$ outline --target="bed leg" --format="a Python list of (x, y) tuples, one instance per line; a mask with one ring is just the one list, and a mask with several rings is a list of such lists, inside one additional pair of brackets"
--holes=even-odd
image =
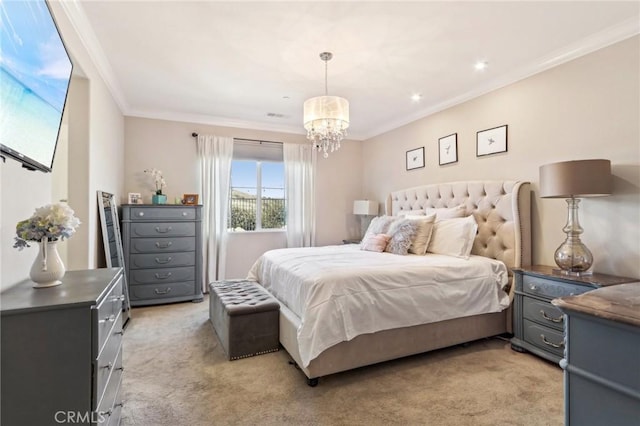
[(308, 386), (313, 387), (317, 386), (319, 382), (319, 379), (317, 378), (307, 378), (307, 382)]

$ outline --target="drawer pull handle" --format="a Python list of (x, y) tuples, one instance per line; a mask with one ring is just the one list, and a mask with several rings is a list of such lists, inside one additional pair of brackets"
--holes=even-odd
[(106, 370), (111, 370), (113, 367), (113, 365), (110, 361), (108, 364), (102, 367), (103, 368), (108, 369)]
[(116, 321), (115, 320), (115, 315), (110, 315), (110, 316), (100, 320), (99, 321), (100, 324), (112, 322)]
[(111, 300), (112, 303), (116, 303), (124, 301), (125, 297), (124, 295), (117, 295), (119, 296), (114, 296)]
[(157, 257), (155, 259), (156, 263), (162, 264), (166, 264), (172, 261), (172, 257), (168, 257), (165, 259), (161, 259)]
[(533, 284), (529, 284), (529, 289), (534, 292), (536, 292), (538, 290), (537, 286)]
[(172, 276), (172, 272), (168, 272), (165, 274), (156, 273), (154, 274), (157, 279), (166, 279)]
[(124, 335), (124, 331), (122, 330), (116, 332), (114, 332), (114, 335), (119, 335), (123, 336)]
[(158, 226), (155, 227), (156, 232), (161, 233), (167, 233), (171, 231), (172, 229), (171, 225), (165, 228), (161, 228)]
[(117, 407), (124, 407), (124, 401), (122, 401), (116, 404), (114, 404), (114, 408)]
[(154, 289), (154, 291), (157, 295), (161, 295), (168, 294), (171, 290), (171, 288), (169, 286), (167, 289), (163, 291), (156, 289)]
[(562, 323), (564, 319), (564, 316), (561, 316), (557, 318), (549, 317), (543, 309), (541, 309), (540, 312), (543, 318), (549, 321), (556, 323)]
[(558, 344), (551, 342), (547, 340), (544, 334), (542, 334), (540, 335), (543, 342), (545, 344), (552, 347), (556, 348), (560, 348), (564, 347), (564, 341), (563, 341)]
[(157, 248), (162, 248), (162, 249), (171, 247), (172, 243), (171, 241), (163, 243), (160, 242), (156, 242), (155, 244)]
[(118, 367), (120, 368), (116, 368), (116, 370), (121, 371), (121, 372), (124, 371), (124, 367)]
[(110, 410), (98, 412), (99, 416), (104, 417), (104, 416), (109, 417), (110, 417), (113, 412), (113, 410), (112, 409), (108, 409)]

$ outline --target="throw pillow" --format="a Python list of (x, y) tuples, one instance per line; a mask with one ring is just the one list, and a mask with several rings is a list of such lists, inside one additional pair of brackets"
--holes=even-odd
[(391, 237), (386, 247), (385, 251), (395, 254), (406, 255), (417, 233), (418, 227), (417, 221), (409, 219), (398, 219), (392, 223), (389, 229), (388, 233)]
[(406, 215), (405, 218), (416, 221), (418, 228), (415, 236), (409, 249), (409, 253), (420, 255), (425, 255), (427, 250), (432, 233), (436, 217), (435, 213), (427, 216), (415, 215)]
[(372, 219), (368, 227), (363, 240), (369, 235), (378, 234), (382, 234), (387, 233), (392, 222), (397, 219), (395, 216), (389, 216), (383, 215), (385, 216), (379, 216)]
[(372, 234), (364, 238), (361, 244), (360, 249), (362, 250), (378, 252), (383, 252), (389, 242), (390, 236), (386, 234)]
[(426, 208), (425, 211), (427, 215), (436, 213), (436, 221), (455, 218), (460, 218), (468, 216), (465, 206), (462, 204), (457, 206), (449, 208)]

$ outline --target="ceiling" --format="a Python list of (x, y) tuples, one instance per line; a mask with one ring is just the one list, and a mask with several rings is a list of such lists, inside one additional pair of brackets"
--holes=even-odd
[[(324, 64), (318, 55), (327, 50), (335, 55), (328, 65), (328, 94), (346, 97), (350, 102), (350, 139), (366, 139), (631, 36), (640, 32), (640, 2), (569, 2), (399, 2), (328, 2), (110, 1), (75, 1), (62, 5), (77, 29), (125, 115), (303, 134), (302, 105), (307, 98), (324, 94)], [(473, 67), (477, 61), (487, 61), (488, 67), (480, 72)], [(411, 100), (412, 94), (421, 94), (421, 100)]]

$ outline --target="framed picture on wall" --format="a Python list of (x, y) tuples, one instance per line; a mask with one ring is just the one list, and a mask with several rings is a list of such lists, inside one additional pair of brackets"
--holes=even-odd
[(424, 147), (420, 147), (406, 152), (406, 170), (411, 170), (424, 167), (425, 165), (425, 160)]
[(454, 163), (458, 161), (457, 154), (457, 133), (456, 133), (443, 137), (438, 140), (439, 156), (439, 165), (444, 165)]
[(477, 147), (476, 153), (477, 157), (487, 155), (499, 153), (503, 152), (507, 152), (507, 125), (503, 125), (498, 127), (493, 128), (477, 132)]

